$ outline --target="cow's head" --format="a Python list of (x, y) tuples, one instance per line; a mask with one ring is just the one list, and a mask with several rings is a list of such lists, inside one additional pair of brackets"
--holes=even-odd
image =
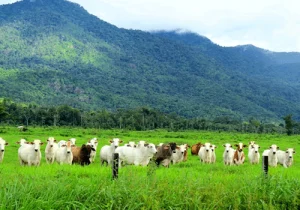
[(239, 152), (242, 152), (244, 147), (245, 147), (247, 146), (242, 143), (237, 143), (239, 144), (235, 144), (235, 145), (237, 149), (235, 149)]
[(116, 148), (120, 145), (119, 144), (123, 142), (123, 141), (118, 138), (113, 138), (113, 139), (108, 142), (110, 142), (112, 147)]
[(228, 153), (232, 147), (233, 146), (229, 143), (227, 143), (222, 146), (225, 147), (225, 151)]
[(293, 157), (293, 155), (295, 152), (294, 148), (290, 148), (286, 149), (286, 154), (288, 157), (288, 158), (292, 159)]
[(30, 143), (33, 145), (35, 152), (41, 151), (40, 150), (40, 146), (43, 145), (43, 141), (42, 143), (41, 140), (37, 139), (32, 142)]
[(277, 145), (274, 144), (270, 146), (270, 152), (273, 153), (274, 156), (279, 148)]

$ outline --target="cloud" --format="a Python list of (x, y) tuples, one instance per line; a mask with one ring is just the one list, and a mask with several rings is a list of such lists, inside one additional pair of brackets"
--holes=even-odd
[[(170, 30), (180, 28), (198, 33), (198, 34), (206, 36), (214, 42), (224, 46), (229, 46), (245, 44), (253, 44), (259, 47), (275, 51), (300, 51), (300, 16), (298, 10), (300, 7), (298, 0), (253, 0), (249, 1), (233, 0), (228, 0), (224, 1), (218, 0), (149, 0), (69, 0), (83, 6), (89, 12), (97, 16), (101, 19), (119, 27), (130, 29), (151, 30)], [(0, 5), (3, 2), (12, 3), (14, 0), (0, 0)]]

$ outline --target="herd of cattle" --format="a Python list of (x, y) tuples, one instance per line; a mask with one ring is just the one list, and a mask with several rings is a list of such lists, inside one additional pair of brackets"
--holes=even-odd
[[(122, 141), (118, 138), (113, 138), (108, 145), (103, 146), (100, 150), (100, 161), (102, 166), (105, 162), (108, 165), (112, 164), (113, 158), (113, 154), (119, 153), (119, 168), (126, 164), (135, 165), (147, 166), (152, 158), (158, 166), (162, 165), (169, 168), (170, 163), (176, 164), (180, 162), (187, 161), (188, 152), (188, 148), (191, 148), (191, 154), (199, 156), (200, 162), (205, 163), (216, 163), (216, 156), (215, 149), (218, 147), (210, 143), (198, 143), (190, 147), (188, 144), (177, 145), (175, 142), (169, 143), (162, 143), (155, 145), (142, 140), (137, 143), (132, 141), (121, 146)], [(76, 139), (72, 138), (67, 141), (63, 140), (56, 142), (55, 137), (48, 137), (45, 152), (45, 158), (47, 163), (51, 164), (55, 162), (59, 164), (75, 164), (88, 165), (95, 161), (96, 153), (98, 145), (98, 139), (94, 138), (90, 140), (85, 144), (80, 147), (76, 146)], [(247, 145), (241, 143), (233, 145), (228, 143), (224, 144), (223, 161), (225, 165), (239, 165), (245, 163), (245, 154), (243, 149), (248, 146), (248, 159), (251, 164), (258, 164), (260, 159), (259, 145), (252, 141)], [(21, 165), (32, 165), (39, 166), (42, 158), (40, 146), (43, 144), (40, 140), (35, 140), (31, 143), (22, 138), (17, 144), (21, 144), (18, 150), (18, 157)], [(275, 167), (279, 164), (289, 168), (293, 162), (293, 154), (295, 151), (292, 147), (284, 151), (280, 150), (278, 146), (274, 144), (268, 149), (263, 151), (263, 156), (268, 156), (268, 161), (269, 165)], [(0, 137), (0, 164), (4, 157), (5, 147), (8, 143)]]

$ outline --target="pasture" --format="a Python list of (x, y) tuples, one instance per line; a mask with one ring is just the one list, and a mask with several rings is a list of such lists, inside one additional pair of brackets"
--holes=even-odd
[[(72, 128), (57, 128), (53, 127), (43, 128), (29, 128), (28, 132), (20, 132), (16, 127), (0, 127), (0, 136), (10, 144), (6, 148), (3, 164), (0, 164), (0, 209), (300, 209), (300, 140), (299, 136), (249, 134), (216, 132), (187, 131), (181, 132), (169, 132), (164, 130), (146, 131), (108, 130)], [(215, 164), (201, 164), (197, 156), (191, 156), (189, 149), (187, 162), (180, 163), (169, 168), (157, 167), (151, 161), (148, 167), (126, 166), (119, 169), (119, 176), (118, 180), (112, 180), (112, 167), (100, 166), (99, 155), (100, 148), (114, 137), (120, 138), (123, 142), (144, 140), (156, 144), (163, 142), (172, 142), (194, 144), (198, 142), (210, 142), (217, 146), (216, 152), (217, 160)], [(226, 143), (234, 144), (240, 142), (246, 144), (250, 141), (256, 141), (260, 146), (260, 154), (272, 144), (276, 144), (283, 150), (289, 147), (295, 148), (294, 163), (290, 168), (285, 168), (280, 165), (275, 168), (269, 168), (269, 174), (266, 178), (262, 172), (262, 164), (250, 165), (247, 158), (248, 149), (245, 149), (246, 159), (245, 164), (238, 166), (225, 166), (222, 161), (222, 156), (224, 149), (222, 145)], [(96, 161), (88, 166), (47, 164), (44, 155), (46, 140), (49, 136), (54, 136), (57, 140), (68, 139), (72, 137), (77, 138), (76, 145), (81, 145), (96, 136), (99, 142)], [(19, 164), (17, 152), (19, 145), (14, 143), (25, 137), (29, 142), (39, 138), (45, 144), (41, 146), (42, 158), (41, 167), (23, 167)]]

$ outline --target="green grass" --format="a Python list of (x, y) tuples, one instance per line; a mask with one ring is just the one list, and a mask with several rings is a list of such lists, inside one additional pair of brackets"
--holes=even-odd
[[(12, 127), (0, 127), (0, 136), (9, 142), (5, 154), (4, 160), (0, 167), (0, 209), (300, 209), (300, 184), (299, 180), (300, 168), (298, 153), (300, 149), (298, 136), (270, 135), (202, 132), (189, 131), (185, 132), (168, 132), (163, 130), (138, 132), (119, 130), (107, 130), (68, 128), (29, 128), (28, 132), (22, 133)], [(112, 174), (111, 167), (100, 166), (99, 153), (101, 146), (107, 144), (109, 139), (117, 136), (125, 142), (132, 140), (146, 140), (153, 143), (176, 141), (176, 142), (193, 144), (199, 142), (210, 142), (218, 146), (217, 151), (217, 163), (209, 165), (201, 164), (197, 156), (189, 156), (187, 162), (182, 163), (165, 168), (157, 168), (151, 164), (147, 167), (126, 166), (119, 169), (119, 176), (118, 180), (112, 180)], [(98, 137), (99, 141), (96, 162), (88, 166), (82, 167), (78, 165), (47, 165), (44, 156), (45, 145), (42, 146), (42, 162), (40, 167), (21, 167), (18, 162), (17, 151), (19, 146), (15, 142), (24, 137), (31, 141), (37, 137), (45, 143), (48, 136), (54, 136), (57, 140), (73, 137), (77, 138), (77, 145), (84, 143), (92, 137)], [(252, 139), (261, 145), (261, 152), (271, 144), (275, 143), (283, 149), (287, 147), (294, 147), (296, 151), (294, 158), (294, 165), (288, 169), (281, 166), (274, 168), (269, 168), (269, 174), (267, 178), (263, 176), (261, 164), (257, 165), (251, 165), (247, 162), (240, 166), (224, 166), (222, 162), (223, 144), (227, 142), (231, 143), (242, 142), (247, 143)]]

